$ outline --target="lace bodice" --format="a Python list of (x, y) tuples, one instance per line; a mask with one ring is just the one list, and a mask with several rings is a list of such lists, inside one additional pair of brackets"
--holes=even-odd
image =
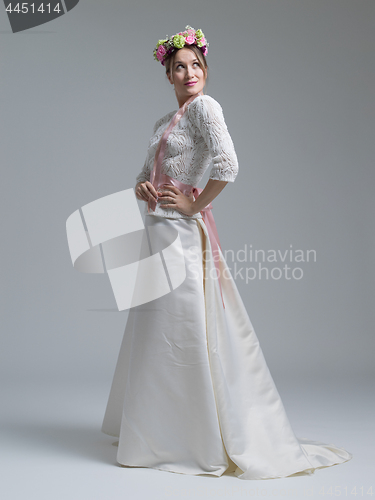
[[(199, 95), (188, 106), (185, 113), (169, 134), (167, 141), (166, 149), (162, 164), (163, 172), (172, 177), (186, 184), (197, 186), (212, 161), (212, 166), (209, 177), (211, 179), (234, 182), (238, 172), (238, 162), (233, 143), (225, 122), (221, 106), (216, 100), (207, 95)], [(157, 121), (154, 127), (153, 134), (149, 142), (147, 156), (142, 170), (136, 178), (136, 183), (150, 180), (150, 176), (158, 143), (176, 111), (172, 111)], [(177, 218), (201, 218), (200, 213), (189, 216), (171, 208), (161, 208), (158, 201), (155, 212), (149, 211), (153, 215)], [(145, 203), (145, 213), (147, 213), (147, 203)]]

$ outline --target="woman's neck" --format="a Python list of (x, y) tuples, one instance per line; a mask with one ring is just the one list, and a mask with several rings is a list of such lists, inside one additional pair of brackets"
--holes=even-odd
[[(193, 97), (193, 95), (189, 96), (185, 96), (181, 97), (176, 94), (176, 96), (178, 103), (180, 109), (190, 97)], [(203, 90), (199, 92), (194, 96), (200, 95), (204, 95)]]

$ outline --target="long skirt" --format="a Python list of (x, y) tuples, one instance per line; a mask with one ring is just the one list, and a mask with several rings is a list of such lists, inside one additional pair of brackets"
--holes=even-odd
[(220, 288), (207, 228), (203, 219), (175, 219), (146, 214), (145, 225), (148, 236), (146, 244), (153, 247), (152, 252), (160, 251), (168, 245), (171, 232), (179, 235), (184, 252), (187, 276), (181, 285), (161, 297), (130, 309), (102, 427), (103, 433), (119, 437), (117, 462), (122, 465), (145, 467), (186, 474), (209, 474), (220, 477), (226, 470), (241, 479), (265, 479), (286, 477), (299, 472), (310, 474), (316, 469), (346, 462), (352, 458), (352, 454), (334, 445), (295, 437), (279, 394), (267, 365), (254, 329), (221, 251), (219, 266), (222, 291)]

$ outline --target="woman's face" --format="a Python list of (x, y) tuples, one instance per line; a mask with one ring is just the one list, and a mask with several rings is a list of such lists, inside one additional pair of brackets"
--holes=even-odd
[(200, 92), (204, 87), (206, 79), (204, 71), (201, 68), (195, 53), (191, 50), (183, 47), (176, 52), (173, 64), (171, 67), (171, 72), (167, 74), (169, 80), (174, 86), (177, 98), (180, 100), (185, 100), (191, 96)]

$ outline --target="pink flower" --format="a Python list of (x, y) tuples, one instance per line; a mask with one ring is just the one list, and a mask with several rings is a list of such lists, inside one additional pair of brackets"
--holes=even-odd
[(204, 56), (206, 56), (208, 52), (208, 50), (206, 46), (203, 46), (205, 47), (201, 47), (203, 48), (201, 49)]
[(189, 45), (194, 44), (195, 40), (195, 37), (193, 35), (188, 35), (190, 36), (186, 37), (185, 41), (187, 45), (188, 44)]
[(160, 45), (157, 50), (156, 55), (159, 61), (163, 61), (164, 57), (165, 53), (166, 55), (166, 50), (164, 46), (162, 45)]
[(200, 40), (200, 42), (202, 45), (203, 46), (207, 45), (206, 44), (206, 41), (204, 37), (203, 36)]

